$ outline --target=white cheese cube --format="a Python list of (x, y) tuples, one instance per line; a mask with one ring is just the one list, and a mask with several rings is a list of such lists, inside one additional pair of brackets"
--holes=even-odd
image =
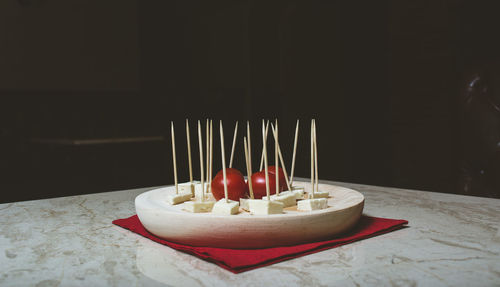
[(292, 186), (292, 190), (291, 191), (295, 196), (295, 197), (297, 200), (304, 199), (304, 195), (305, 189), (302, 187), (300, 187)]
[(325, 198), (318, 198), (314, 199), (310, 199), (304, 200), (299, 201), (297, 205), (297, 209), (303, 211), (310, 211), (324, 209), (328, 207), (328, 200)]
[(259, 215), (279, 214), (283, 213), (283, 207), (284, 207), (283, 203), (275, 201), (271, 201), (254, 199), (250, 199), (249, 201), (248, 199), (249, 209), (252, 214)]
[(313, 195), (312, 191), (309, 195), (309, 198), (328, 198), (329, 196), (329, 192), (327, 191), (315, 191)]
[[(272, 195), (270, 196), (270, 200), (273, 201), (281, 202), (285, 208), (287, 207), (296, 205), (296, 199), (295, 194), (289, 191), (284, 191), (286, 192), (282, 192), (278, 195)], [(266, 200), (267, 200), (267, 196), (265, 196), (261, 199)]]
[(245, 210), (248, 211), (249, 211), (249, 199), (241, 198), (240, 199), (240, 207)]
[(207, 212), (211, 212), (215, 203), (214, 201), (188, 201), (184, 203), (184, 209), (189, 212), (198, 213)]
[(173, 205), (174, 205), (190, 200), (192, 196), (190, 191), (187, 192), (181, 193), (179, 191), (179, 194), (168, 195), (167, 198), (167, 202)]
[(195, 194), (195, 188), (196, 184), (200, 184), (200, 182), (198, 181), (195, 181), (191, 182), (186, 182), (178, 184), (179, 192), (180, 193), (184, 193), (191, 192), (193, 197)]
[(237, 214), (239, 211), (239, 203), (236, 201), (230, 200), (229, 199), (227, 203), (224, 197), (222, 199), (216, 202), (213, 207), (212, 212), (213, 214), (230, 215)]

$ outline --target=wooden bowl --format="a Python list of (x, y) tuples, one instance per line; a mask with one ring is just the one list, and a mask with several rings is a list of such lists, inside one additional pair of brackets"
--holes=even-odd
[[(182, 210), (182, 204), (172, 206), (166, 202), (167, 195), (175, 192), (173, 186), (151, 190), (137, 196), (135, 200), (136, 212), (141, 222), (148, 231), (159, 237), (170, 241), (193, 246), (204, 246), (241, 249), (296, 245), (330, 238), (349, 229), (356, 224), (362, 213), (364, 205), (364, 196), (357, 191), (343, 187), (325, 184), (319, 184), (319, 190), (324, 191), (329, 191), (328, 208), (311, 212), (297, 211), (295, 207), (286, 208), (283, 214), (269, 215), (253, 215), (241, 210), (239, 214), (229, 216), (206, 213), (192, 213)], [(305, 187), (307, 193), (310, 188), (310, 184), (303, 182), (296, 182), (297, 186)]]

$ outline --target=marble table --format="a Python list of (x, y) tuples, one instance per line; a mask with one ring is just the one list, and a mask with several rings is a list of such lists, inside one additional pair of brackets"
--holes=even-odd
[(410, 222), (407, 228), (358, 242), (239, 274), (233, 274), (215, 265), (156, 243), (111, 224), (112, 219), (127, 217), (134, 214), (134, 198), (139, 194), (152, 188), (146, 188), (50, 199), (0, 204), (0, 286), (241, 286), (294, 286), (298, 285), (385, 286), (500, 286), (500, 200), (421, 191), (322, 181), (355, 189), (363, 193), (366, 199), (365, 214), (373, 216), (406, 219)]

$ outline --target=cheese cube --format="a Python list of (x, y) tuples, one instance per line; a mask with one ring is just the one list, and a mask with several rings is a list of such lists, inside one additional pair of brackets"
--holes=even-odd
[(179, 194), (175, 194), (169, 195), (167, 197), (167, 202), (173, 205), (174, 205), (190, 200), (192, 196), (191, 193), (192, 192), (188, 192), (180, 193), (179, 191)]
[(315, 191), (313, 195), (312, 191), (309, 195), (309, 198), (328, 198), (329, 196), (329, 192), (327, 191)]
[(212, 212), (213, 214), (230, 215), (237, 214), (239, 211), (239, 203), (236, 201), (230, 200), (229, 199), (227, 203), (223, 197), (222, 199), (216, 202), (213, 207)]
[[(284, 191), (286, 192), (282, 192), (278, 195), (272, 195), (270, 196), (270, 200), (273, 201), (281, 202), (285, 208), (290, 206), (294, 206), (296, 203), (296, 199), (295, 194), (289, 191)], [(266, 200), (267, 200), (267, 196), (266, 196), (261, 199)]]
[[(194, 185), (195, 191), (195, 196), (197, 199), (201, 199), (202, 195), (202, 187), (201, 182), (199, 182)], [(209, 184), (205, 182), (204, 184), (205, 186), (205, 196), (207, 196), (208, 192), (208, 188)]]
[(249, 199), (251, 200), (248, 200), (249, 205), (249, 209), (252, 214), (259, 215), (279, 214), (283, 213), (283, 207), (284, 207), (283, 203), (275, 201), (271, 201), (254, 199)]
[(292, 190), (291, 191), (295, 196), (297, 200), (299, 200), (304, 199), (304, 195), (305, 189), (302, 187), (300, 187), (292, 186)]
[(299, 201), (297, 205), (297, 209), (303, 211), (310, 211), (324, 209), (328, 207), (328, 200), (325, 198), (318, 198), (316, 199), (310, 199)]
[(207, 212), (211, 212), (215, 203), (214, 201), (188, 201), (184, 203), (184, 209), (189, 212), (198, 213)]
[(196, 184), (200, 184), (200, 182), (198, 181), (195, 181), (191, 182), (186, 182), (178, 184), (179, 192), (180, 193), (184, 193), (191, 192), (193, 197), (195, 194), (195, 188)]
[(240, 207), (245, 210), (248, 211), (249, 211), (249, 199), (241, 198), (240, 199)]

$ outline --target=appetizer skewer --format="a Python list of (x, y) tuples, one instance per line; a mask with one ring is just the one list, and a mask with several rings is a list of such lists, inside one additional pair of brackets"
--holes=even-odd
[(172, 155), (173, 163), (174, 178), (175, 190), (175, 195), (171, 195), (167, 196), (167, 202), (168, 202), (173, 205), (181, 203), (189, 200), (192, 196), (192, 194), (190, 190), (186, 191), (188, 192), (183, 191), (179, 192), (179, 188), (177, 176), (176, 154), (175, 143), (175, 138), (174, 125), (172, 121), (171, 123), (171, 131), (172, 149), (173, 157)]
[[(267, 134), (268, 126), (266, 126), (265, 130), (263, 129), (263, 151), (264, 159), (265, 175), (266, 191), (266, 195), (268, 202), (270, 199), (270, 195), (269, 176), (268, 167), (267, 148)], [(263, 127), (264, 129), (264, 121), (263, 123)]]
[(275, 123), (276, 127), (273, 133), (274, 134), (275, 146), (275, 171), (276, 191), (276, 195), (278, 195), (280, 194), (279, 175), (279, 164), (278, 145), (278, 122), (276, 118)]
[[(205, 173), (204, 173), (203, 150), (203, 141), (201, 129), (201, 124), (198, 120), (198, 137), (200, 157), (200, 162), (201, 184), (201, 194), (199, 200), (191, 201), (185, 203), (184, 207), (187, 211), (196, 213), (201, 212), (208, 212), (212, 210), (214, 203), (213, 201), (205, 201), (205, 181), (204, 177)], [(208, 137), (207, 140), (208, 143)]]
[(294, 140), (294, 145), (293, 149), (292, 162), (290, 178), (288, 188), (295, 193), (297, 199), (302, 199), (304, 196), (305, 189), (302, 187), (295, 186), (293, 185), (293, 181), (295, 165), (296, 156), (297, 146), (299, 131), (299, 120), (298, 118), (296, 125)]
[(212, 183), (213, 173), (213, 123), (211, 119), (210, 122), (210, 145), (209, 149), (210, 149), (209, 168), (209, 175), (208, 179), (209, 179), (210, 192), (212, 192), (211, 181)]
[(291, 172), (290, 177), (290, 184), (293, 188), (293, 179), (294, 175), (295, 161), (296, 155), (297, 145), (299, 130), (299, 120), (297, 120), (296, 128), (295, 132), (294, 143), (293, 153), (292, 160)]
[(244, 137), (244, 142), (245, 156), (246, 162), (247, 174), (250, 197), (252, 199), (254, 199), (252, 184), (251, 178), (252, 172), (250, 165), (250, 161), (251, 161), (250, 157), (249, 148), (247, 143), (247, 139), (248, 138)]
[[(255, 199), (254, 198), (253, 188), (252, 181), (252, 167), (251, 162), (252, 164), (251, 155), (250, 133), (250, 126), (248, 120), (247, 123), (247, 137), (244, 137), (244, 140), (243, 145), (244, 143), (245, 160), (247, 172), (247, 184), (249, 189), (249, 193), (250, 199)], [(249, 199), (244, 198), (240, 198), (240, 207), (245, 210), (249, 211), (249, 206), (248, 201)], [(248, 142), (247, 140), (248, 137)]]
[[(259, 170), (262, 170), (263, 169), (264, 161), (264, 150), (262, 150), (261, 158), (260, 163)], [(267, 138), (268, 133), (269, 121), (269, 119), (266, 124), (265, 133), (265, 137)]]
[[(247, 129), (248, 151), (248, 164), (250, 167), (250, 171), (252, 171), (252, 141), (250, 137), (250, 124), (247, 120)], [(252, 176), (251, 172), (250, 174), (250, 178)], [(252, 197), (250, 198), (253, 198), (253, 194), (251, 195)]]
[[(247, 139), (248, 138), (244, 137), (244, 144), (245, 160), (247, 172), (247, 183), (249, 188), (250, 198), (250, 199), (254, 199), (254, 197), (252, 183), (251, 177), (252, 175), (251, 166), (250, 168), (249, 150), (248, 146)], [(248, 203), (249, 199), (244, 198), (240, 198), (240, 207), (245, 210), (249, 211), (249, 207)]]
[(316, 130), (316, 126), (314, 118), (313, 121), (313, 128), (314, 126), (313, 132), (314, 152), (315, 170), (315, 191), (317, 196), (319, 194), (318, 183), (319, 182), (318, 177), (318, 166), (317, 147)]
[[(275, 168), (276, 186), (276, 194), (270, 197), (270, 200), (275, 201), (281, 202), (284, 207), (294, 206), (296, 203), (296, 195), (291, 191), (287, 191), (280, 193), (279, 190), (280, 187), (279, 182), (279, 161), (278, 157), (281, 156), (280, 152), (278, 136), (278, 123), (276, 119), (276, 128), (271, 124), (275, 142), (275, 162), (276, 170)], [(287, 175), (285, 170), (285, 166), (283, 164), (283, 170), (285, 177), (285, 181), (288, 183)]]
[(187, 148), (188, 158), (189, 178), (189, 182), (184, 182), (179, 184), (179, 189), (181, 193), (187, 192), (191, 192), (191, 193), (194, 198), (197, 187), (199, 183), (199, 181), (195, 181), (193, 178), (192, 159), (191, 147), (190, 134), (189, 121), (190, 120), (186, 119), (186, 125), (185, 123), (186, 133), (186, 138)]
[(253, 189), (251, 180), (252, 172), (252, 166), (251, 147), (251, 135), (249, 122), (247, 120), (247, 144), (246, 144), (248, 152), (248, 166), (249, 172), (247, 177), (248, 177), (249, 188), (250, 196), (251, 199), (254, 199)]
[(314, 166), (314, 148), (313, 129), (313, 122), (311, 119), (310, 138), (310, 142), (311, 148), (310, 146), (311, 152), (311, 194), (314, 199), (315, 183), (314, 185), (315, 176), (314, 171), (315, 173)]
[(314, 166), (315, 172), (315, 189), (314, 198), (328, 198), (329, 196), (329, 192), (325, 191), (321, 191), (319, 190), (318, 169), (318, 165), (317, 146), (316, 127), (316, 123), (314, 118), (313, 121), (313, 134), (314, 152), (314, 156), (315, 168)]
[(171, 140), (172, 152), (173, 164), (174, 178), (175, 188), (176, 194), (179, 194), (178, 182), (177, 175), (176, 156), (175, 140), (175, 136), (174, 125), (172, 121), (171, 124)]
[(205, 134), (206, 142), (206, 170), (205, 168), (207, 187), (206, 191), (209, 195), (210, 186), (209, 181), (210, 183), (209, 164), (209, 159), (210, 151), (209, 146), (210, 142), (209, 123), (209, 119), (207, 119), (206, 122), (206, 136)]
[(278, 134), (273, 125), (271, 125), (271, 127), (275, 136), (275, 139), (278, 143), (278, 152), (280, 159), (280, 163), (281, 163), (284, 176), (286, 184), (287, 184), (288, 190), (281, 193), (273, 199), (271, 200), (277, 200), (282, 202), (286, 206), (284, 207), (292, 206), (296, 204), (295, 200), (302, 199), (303, 199), (304, 194), (304, 190), (302, 188), (292, 189), (290, 188), (290, 184), (288, 178), (287, 170), (286, 169), (281, 151), (280, 144), (279, 146)]
[(222, 121), (220, 121), (220, 137), (222, 165), (223, 176), (224, 194), (224, 198), (216, 202), (212, 210), (212, 213), (226, 215), (230, 215), (237, 214), (239, 209), (239, 202), (228, 199), (227, 178), (225, 162), (225, 156), (224, 141), (223, 128)]
[(199, 120), (198, 123), (198, 138), (199, 142), (200, 164), (201, 184), (201, 201), (204, 201), (205, 195), (205, 191), (204, 172), (203, 153), (203, 140), (201, 130), (201, 125)]
[(195, 189), (193, 179), (192, 159), (191, 152), (190, 136), (189, 121), (190, 120), (186, 119), (186, 129), (187, 145), (188, 157), (189, 177), (190, 187), (193, 197), (195, 194)]
[(318, 178), (317, 171), (318, 173), (317, 162), (317, 150), (315, 124), (314, 118), (311, 122), (311, 193), (309, 199), (303, 200), (298, 202), (297, 207), (298, 210), (306, 211), (310, 211), (315, 210), (324, 209), (328, 207), (328, 201), (327, 197), (329, 196), (329, 192), (322, 192), (318, 190)]

